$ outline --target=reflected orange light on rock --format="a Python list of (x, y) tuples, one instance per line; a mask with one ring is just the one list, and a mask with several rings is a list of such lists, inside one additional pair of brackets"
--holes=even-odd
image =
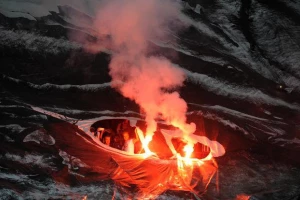
[(249, 200), (251, 196), (244, 194), (241, 194), (237, 195), (235, 200)]
[(81, 199), (83, 200), (87, 200), (87, 196), (85, 196)]

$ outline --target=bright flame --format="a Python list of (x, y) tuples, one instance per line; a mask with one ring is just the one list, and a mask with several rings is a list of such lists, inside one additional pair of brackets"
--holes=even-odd
[(190, 158), (194, 150), (194, 149), (193, 145), (189, 144), (187, 144), (184, 148), (183, 150), (185, 151), (185, 156), (183, 161), (187, 164), (190, 165), (192, 164), (192, 160)]
[(152, 153), (148, 146), (152, 139), (152, 137), (148, 135), (147, 134), (145, 138), (142, 142), (142, 145), (145, 151), (145, 154), (149, 155), (153, 154), (153, 151)]
[(166, 58), (161, 56), (149, 55), (153, 50), (151, 44), (149, 47), (149, 41), (170, 41), (175, 43), (176, 39), (171, 35), (169, 29), (172, 28), (172, 31), (178, 31), (186, 26), (178, 16), (182, 16), (181, 10), (183, 7), (179, 2), (170, 0), (163, 1), (159, 0), (149, 0), (145, 1), (135, 0), (130, 1), (114, 0), (104, 1), (97, 13), (93, 27), (97, 33), (99, 49), (108, 49), (112, 51), (109, 67), (109, 73), (112, 79), (111, 86), (121, 93), (125, 97), (134, 101), (138, 104), (145, 114), (145, 119), (147, 126), (145, 134), (139, 129), (137, 131), (144, 150), (144, 156), (148, 157), (154, 154), (149, 148), (149, 144), (157, 127), (157, 118), (181, 130), (181, 136), (189, 143), (184, 149), (186, 155), (182, 157), (173, 150), (174, 156), (177, 156), (179, 169), (185, 171), (193, 167), (192, 164), (195, 159), (190, 158), (193, 152), (193, 147), (196, 142), (191, 138), (196, 129), (195, 123), (187, 123), (186, 114), (188, 107), (186, 102), (181, 97), (177, 89), (183, 86), (186, 78), (186, 74), (184, 70), (176, 65)]
[(149, 148), (149, 144), (152, 140), (152, 135), (154, 134), (147, 134), (145, 138), (144, 135), (142, 131), (142, 130), (137, 127), (137, 129), (136, 130), (142, 144), (142, 146), (145, 152), (144, 155), (145, 159), (146, 158), (152, 155), (154, 155), (156, 154), (152, 152)]
[[(161, 55), (160, 51), (156, 51), (156, 46), (154, 49), (151, 41), (156, 41), (176, 43), (176, 32), (190, 23), (182, 19), (183, 14), (181, 11), (182, 5), (179, 1), (167, 0), (148, 0), (144, 1), (138, 0), (125, 1), (121, 0), (110, 0), (108, 1), (103, 1), (95, 14), (95, 18), (94, 23), (91, 28), (97, 39), (96, 44), (87, 42), (87, 49), (94, 51), (108, 50), (110, 54), (109, 74), (112, 78), (111, 87), (119, 91), (122, 95), (138, 104), (145, 114), (145, 119), (147, 126), (145, 134), (138, 128), (137, 133), (141, 142), (144, 152), (143, 157), (146, 158), (154, 154), (149, 148), (150, 143), (157, 127), (156, 119), (160, 119), (171, 125), (181, 130), (180, 136), (189, 144), (184, 149), (185, 153), (184, 157), (177, 153), (174, 147), (171, 149), (174, 156), (177, 156), (178, 174), (175, 179), (179, 179), (187, 185), (191, 182), (194, 164), (198, 167), (204, 163), (203, 161), (211, 159), (213, 154), (211, 153), (204, 159), (193, 159), (191, 156), (194, 150), (194, 145), (197, 141), (192, 138), (197, 126), (193, 123), (188, 124), (186, 119), (187, 103), (181, 98), (177, 89), (183, 86), (186, 78), (186, 72), (179, 66), (174, 64), (169, 60)], [(167, 145), (172, 145), (171, 139)]]
[(149, 52), (152, 52), (152, 47), (148, 45), (151, 40), (171, 41), (176, 42), (176, 39), (170, 34), (169, 28), (172, 27), (172, 31), (178, 31), (186, 26), (178, 17), (181, 13), (182, 5), (178, 2), (170, 0), (163, 1), (159, 0), (149, 0), (145, 1), (135, 0), (129, 1), (113, 0), (103, 2), (97, 13), (93, 26), (97, 33), (97, 36), (101, 42), (99, 49), (103, 48), (112, 50), (111, 59), (109, 66), (109, 73), (112, 78), (111, 86), (121, 93), (125, 97), (135, 101), (145, 113), (145, 120), (147, 124), (146, 136), (141, 139), (146, 155), (151, 153), (148, 147), (157, 126), (155, 119), (159, 117), (167, 123), (179, 128), (185, 135), (195, 132), (195, 124), (186, 124), (187, 103), (181, 98), (179, 93), (176, 89), (183, 86), (186, 76), (185, 72), (179, 67), (175, 65), (168, 59), (161, 56), (149, 56)]
[(192, 153), (193, 153), (194, 149), (194, 148), (191, 144), (187, 144), (184, 148), (183, 150), (184, 150), (186, 154), (185, 153), (185, 158), (190, 158)]
[[(178, 168), (183, 168), (184, 165), (192, 165), (194, 161), (198, 166), (202, 165), (204, 161), (210, 160), (213, 159), (213, 156), (211, 151), (206, 157), (201, 159), (191, 158), (191, 156), (194, 150), (194, 143), (190, 142), (188, 142), (183, 149), (183, 150), (185, 153), (184, 157), (183, 157), (178, 153), (173, 152), (176, 157), (178, 161)], [(144, 158), (146, 158), (152, 155), (155, 155), (155, 153), (150, 150), (149, 145), (149, 144), (152, 140), (153, 132), (152, 134), (146, 133), (146, 136), (144, 136), (144, 134), (142, 130), (141, 129), (137, 127), (136, 131), (142, 144), (142, 146), (145, 152), (144, 153)], [(170, 149), (171, 149), (170, 145), (173, 145), (169, 143), (167, 143)], [(189, 140), (189, 137), (185, 137), (185, 139)], [(184, 134), (184, 135), (189, 136), (189, 135)]]

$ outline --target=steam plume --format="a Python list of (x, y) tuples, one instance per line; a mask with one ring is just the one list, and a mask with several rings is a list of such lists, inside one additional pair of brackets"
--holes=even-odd
[(95, 21), (94, 27), (99, 34), (99, 38), (102, 38), (102, 45), (106, 48), (113, 49), (113, 53), (110, 65), (110, 74), (113, 80), (111, 85), (126, 97), (136, 102), (144, 111), (146, 115), (147, 129), (146, 134), (151, 137), (156, 128), (155, 118), (159, 117), (163, 118), (167, 122), (181, 129), (187, 135), (195, 131), (195, 124), (186, 124), (186, 118), (187, 104), (174, 89), (182, 86), (185, 79), (185, 74), (180, 68), (176, 67), (168, 60), (162, 57), (148, 56), (149, 47), (148, 44), (149, 40), (154, 39), (164, 40), (168, 38), (168, 28), (171, 23), (173, 28), (179, 29), (181, 26), (174, 26), (174, 23), (180, 14), (180, 6), (176, 1), (162, 0), (132, 0), (128, 1), (118, 0), (111, 0), (105, 2), (100, 8)]

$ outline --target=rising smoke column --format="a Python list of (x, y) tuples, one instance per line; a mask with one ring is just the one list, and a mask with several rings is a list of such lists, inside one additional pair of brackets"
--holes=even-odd
[(178, 25), (174, 26), (177, 21), (181, 11), (178, 3), (174, 1), (164, 0), (110, 0), (104, 2), (98, 11), (95, 22), (94, 27), (97, 31), (103, 47), (111, 49), (113, 52), (109, 66), (112, 79), (112, 87), (118, 90), (124, 96), (136, 102), (145, 112), (147, 125), (146, 135), (151, 137), (156, 129), (156, 125), (155, 118), (159, 117), (163, 119), (168, 123), (180, 128), (187, 136), (195, 131), (195, 124), (186, 124), (186, 118), (187, 104), (174, 89), (182, 86), (185, 79), (185, 73), (179, 68), (174, 66), (170, 61), (163, 57), (155, 56), (148, 56), (149, 48), (148, 44), (151, 39), (164, 40), (168, 39), (168, 28), (171, 23), (173, 29), (179, 30), (182, 26)]

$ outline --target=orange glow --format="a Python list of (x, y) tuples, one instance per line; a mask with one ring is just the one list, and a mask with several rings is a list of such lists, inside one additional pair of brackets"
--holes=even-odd
[(251, 196), (244, 194), (241, 194), (237, 195), (237, 196), (235, 200), (246, 200), (250, 199)]
[(192, 164), (192, 160), (190, 158), (194, 150), (194, 149), (193, 145), (189, 144), (188, 144), (184, 147), (183, 151), (184, 149), (185, 155), (184, 160), (183, 160), (186, 164), (190, 165)]
[[(184, 157), (183, 157), (177, 152), (173, 152), (173, 155), (176, 156), (177, 160), (179, 160), (178, 165), (180, 167), (184, 165), (182, 164), (188, 165), (192, 165), (193, 162), (198, 164), (199, 167), (203, 162), (203, 161), (207, 161), (213, 159), (213, 156), (211, 151), (206, 157), (201, 159), (191, 158), (192, 155), (194, 151), (194, 144), (190, 142), (184, 146), (183, 150), (185, 153)], [(146, 133), (146, 136), (141, 129), (137, 128), (137, 133), (142, 144), (142, 145), (144, 152), (144, 158), (147, 158), (152, 155), (157, 155), (149, 149), (149, 144), (152, 140), (153, 133)], [(186, 135), (185, 139), (189, 140), (189, 135)], [(168, 144), (168, 145), (170, 149), (174, 149), (174, 147), (171, 147), (169, 146), (173, 144)]]
[[(166, 144), (170, 147), (168, 148), (174, 150), (172, 152), (175, 158), (175, 167), (173, 172), (168, 181), (169, 189), (178, 190), (185, 190), (189, 191), (197, 185), (200, 179), (194, 177), (193, 174), (196, 171), (202, 175), (203, 181), (204, 183), (208, 184), (215, 173), (218, 167), (213, 157), (214, 153), (218, 150), (216, 143), (212, 142), (208, 140), (203, 140), (203, 138), (195, 138), (190, 131), (182, 131), (179, 127), (179, 132), (175, 133), (176, 136), (163, 134), (166, 140)], [(150, 150), (149, 145), (152, 140), (152, 136), (154, 135), (151, 131), (147, 131), (144, 135), (143, 131), (137, 128), (137, 133), (142, 144), (142, 146), (145, 152), (142, 157), (145, 159), (152, 155), (157, 155)], [(210, 151), (206, 157), (201, 159), (193, 158), (192, 157), (194, 150), (194, 146), (196, 142), (200, 142), (206, 144), (210, 147)], [(184, 141), (185, 145), (181, 151), (183, 150), (184, 154), (183, 156), (176, 150), (171, 141), (173, 137), (183, 138), (181, 139)], [(166, 187), (166, 183), (157, 183), (157, 187), (162, 188)], [(182, 127), (187, 127), (187, 124), (183, 124)], [(147, 194), (147, 198), (150, 195), (150, 194)], [(208, 186), (206, 185), (204, 188)]]
[[(173, 26), (182, 20), (177, 16), (181, 16), (181, 4), (176, 1), (115, 1), (111, 0), (101, 4), (95, 15), (95, 19), (92, 28), (97, 39), (97, 42), (91, 46), (87, 45), (89, 50), (109, 50), (111, 54), (109, 66), (109, 74), (112, 78), (111, 87), (115, 89), (125, 97), (139, 105), (145, 117), (145, 121), (147, 125), (145, 133), (137, 127), (137, 133), (144, 152), (141, 156), (141, 163), (136, 161), (123, 163), (123, 158), (119, 161), (123, 167), (130, 163), (130, 167), (125, 170), (119, 180), (125, 180), (134, 181), (140, 183), (140, 187), (144, 189), (143, 193), (147, 194), (147, 199), (154, 199), (153, 188), (155, 188), (157, 193), (161, 193), (165, 188), (191, 190), (190, 184), (192, 179), (193, 171), (194, 167), (203, 169), (203, 175), (209, 177), (214, 174), (215, 166), (211, 167), (203, 161), (212, 159), (217, 148), (214, 148), (206, 158), (202, 159), (195, 159), (191, 157), (194, 150), (194, 145), (199, 141), (193, 134), (196, 130), (196, 124), (192, 123), (188, 124), (186, 116), (188, 109), (188, 105), (180, 95), (178, 89), (184, 85), (186, 77), (186, 72), (181, 67), (176, 65), (166, 58), (162, 56), (149, 55), (152, 49), (152, 45), (148, 46), (149, 42), (153, 40), (162, 41), (167, 41), (169, 37), (174, 38), (167, 27), (170, 23), (175, 30), (179, 30), (185, 27), (185, 22), (177, 26)], [(180, 133), (178, 137), (184, 139), (187, 144), (184, 148), (185, 154), (183, 158), (172, 145), (171, 139), (175, 136), (170, 136), (166, 142), (173, 155), (177, 160), (166, 160), (170, 166), (161, 176), (170, 180), (159, 183), (158, 172), (166, 165), (164, 160), (156, 170), (149, 164), (149, 170), (139, 170), (134, 176), (130, 176), (132, 172), (137, 168), (147, 166), (149, 156), (157, 155), (148, 148), (153, 147), (151, 142), (155, 131), (157, 130), (157, 119), (178, 128)], [(210, 144), (212, 148), (214, 143), (207, 139), (200, 141), (205, 145)], [(151, 187), (146, 183), (153, 183)], [(147, 181), (142, 180), (147, 176)], [(120, 173), (116, 173), (117, 178)], [(210, 178), (206, 178), (208, 183)], [(121, 166), (117, 169), (122, 170)], [(123, 183), (128, 185), (127, 181)], [(161, 186), (162, 189), (156, 189)]]
[[(196, 140), (186, 136), (192, 136), (178, 131), (178, 134), (183, 134), (178, 136), (174, 133), (175, 136), (171, 135), (163, 135), (166, 140), (166, 144), (175, 150), (171, 152), (175, 155), (171, 159), (161, 160), (151, 156), (156, 155), (150, 148), (154, 151), (155, 145), (151, 143), (153, 134), (150, 130), (144, 133), (138, 126), (136, 129), (136, 133), (142, 145), (144, 153), (141, 154), (140, 160), (133, 160), (136, 162), (125, 162), (123, 158), (119, 161), (125, 169), (124, 170), (126, 175), (120, 177), (120, 171), (116, 172), (116, 177), (112, 178), (116, 181), (124, 180), (124, 177), (132, 181), (134, 177), (134, 182), (139, 183), (141, 180), (143, 186), (145, 185), (143, 178), (148, 177), (147, 182), (149, 181), (151, 184), (144, 188), (139, 199), (154, 199), (161, 193), (166, 190), (192, 191), (195, 192), (194, 188), (200, 191), (205, 191), (207, 186), (216, 172), (218, 167), (214, 162), (212, 149), (205, 158), (202, 159), (192, 158), (193, 152), (197, 150), (195, 144)], [(174, 148), (173, 143), (169, 141), (174, 137), (182, 138), (182, 143), (186, 146), (180, 146), (180, 148)], [(135, 166), (144, 167), (148, 170), (139, 170), (136, 172), (132, 169), (138, 168)], [(152, 162), (154, 158), (156, 162)], [(124, 169), (120, 168), (121, 172)], [(148, 174), (145, 177), (144, 173)], [(126, 180), (125, 185), (127, 184), (127, 179)], [(127, 163), (131, 164), (127, 166)]]
[(149, 148), (149, 144), (152, 140), (152, 136), (150, 136), (154, 134), (149, 134), (145, 136), (144, 135), (144, 134), (141, 129), (137, 128), (137, 130), (136, 130), (140, 140), (142, 144), (142, 146), (145, 152), (144, 154), (144, 158), (146, 158), (152, 155), (154, 155), (156, 154), (152, 152)]
[(185, 158), (190, 158), (192, 153), (193, 153), (194, 149), (194, 148), (191, 144), (187, 144), (184, 148), (184, 150), (186, 154), (185, 153)]
[(145, 155), (146, 154), (149, 156), (155, 153), (153, 153), (153, 151), (152, 153), (148, 146), (152, 139), (153, 138), (148, 135), (146, 135), (146, 136), (142, 142), (142, 145), (145, 151)]
[(87, 196), (85, 196), (81, 199), (83, 200), (87, 200)]

